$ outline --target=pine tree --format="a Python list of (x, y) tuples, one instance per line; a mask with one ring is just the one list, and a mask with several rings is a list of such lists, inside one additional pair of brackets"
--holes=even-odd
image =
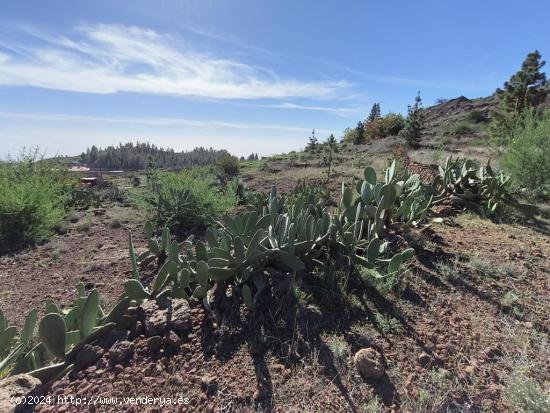
[(336, 139), (332, 133), (324, 143), (324, 150), (323, 157), (322, 161), (323, 165), (327, 167), (326, 176), (327, 174), (327, 183), (330, 182), (331, 174), (333, 167), (334, 162), (336, 161), (336, 157), (338, 152), (338, 147)]
[(521, 69), (512, 76), (509, 81), (505, 82), (503, 89), (497, 89), (496, 94), (499, 99), (499, 107), (491, 113), (492, 121), (490, 125), (489, 132), (492, 143), (498, 147), (506, 146), (510, 141), (514, 139), (516, 132), (521, 130), (526, 113), (536, 109), (545, 99), (548, 92), (546, 88), (548, 84), (545, 73), (540, 71), (545, 64), (541, 59), (541, 55), (537, 50), (528, 54), (522, 65)]
[(354, 144), (362, 144), (364, 141), (365, 136), (365, 132), (363, 122), (358, 122), (357, 126), (354, 131), (353, 135), (353, 139), (352, 139)]
[(90, 150), (89, 162), (92, 164), (97, 160), (98, 156), (98, 148), (94, 145), (93, 145)]
[(318, 141), (315, 135), (315, 130), (313, 130), (308, 143), (306, 147), (305, 151), (315, 152), (318, 146)]
[(541, 59), (541, 54), (536, 50), (528, 54), (522, 65), (521, 69), (512, 76), (509, 81), (505, 82), (503, 89), (497, 89), (496, 93), (500, 100), (501, 106), (505, 112), (518, 114), (522, 113), (524, 109), (531, 107), (535, 107), (544, 102), (548, 91), (544, 88), (548, 85), (545, 73), (540, 71), (545, 64)]
[(375, 121), (381, 117), (381, 112), (379, 103), (374, 103), (372, 107), (369, 115), (366, 120), (367, 123), (371, 123)]
[(408, 115), (405, 121), (405, 126), (398, 135), (411, 147), (418, 147), (420, 142), (425, 125), (424, 113), (422, 106), (422, 100), (419, 93), (418, 91), (414, 104), (408, 106)]

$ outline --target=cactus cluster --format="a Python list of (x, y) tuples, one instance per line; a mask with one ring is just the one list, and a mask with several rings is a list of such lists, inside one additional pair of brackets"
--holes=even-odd
[(477, 167), (473, 160), (448, 157), (443, 165), (439, 167), (439, 174), (434, 178), (433, 186), (438, 194), (435, 199), (440, 200), (450, 197), (452, 200), (457, 201), (469, 208), (480, 212), (484, 215), (489, 215), (494, 214), (503, 203), (515, 203), (509, 191), (511, 181), (509, 176), (507, 176), (501, 172), (495, 172), (492, 168), (489, 163), (485, 166)]
[[(158, 240), (154, 238), (151, 223), (146, 225), (149, 250), (137, 257), (131, 242), (130, 249), (133, 277), (125, 283), (125, 293), (130, 300), (158, 299), (170, 297), (206, 299), (206, 304), (217, 306), (224, 298), (226, 289), (230, 286), (249, 308), (254, 308), (256, 300), (267, 283), (263, 267), (272, 267), (289, 272), (299, 272), (305, 269), (326, 266), (319, 258), (328, 251), (349, 257), (351, 262), (376, 269), (381, 273), (395, 273), (415, 252), (411, 249), (392, 255), (385, 237), (393, 218), (408, 222), (421, 217), (429, 206), (431, 198), (425, 199), (418, 176), (411, 176), (406, 182), (394, 180), (395, 163), (386, 171), (385, 182), (379, 183), (373, 168), (367, 168), (364, 173), (365, 179), (357, 185), (359, 196), (355, 197), (353, 191), (343, 185), (340, 206), (333, 211), (323, 204), (317, 191), (297, 190), (290, 199), (279, 196), (274, 187), (260, 208), (232, 216), (224, 215), (206, 230), (205, 242), (190, 238), (181, 243), (171, 241), (170, 232), (165, 227)], [(157, 275), (151, 286), (144, 286), (139, 279), (138, 266), (154, 261), (160, 262)], [(213, 303), (206, 292), (214, 288)]]
[(9, 370), (11, 375), (23, 373), (28, 373), (44, 382), (48, 381), (71, 370), (76, 356), (83, 346), (96, 340), (114, 328), (122, 319), (129, 307), (131, 301), (124, 297), (115, 304), (109, 313), (105, 313), (100, 304), (99, 293), (95, 288), (87, 294), (82, 283), (77, 286), (77, 297), (71, 305), (62, 311), (51, 298), (46, 301), (43, 317), (38, 322), (38, 311), (34, 309), (30, 310), (26, 317), (23, 329), (18, 333), (16, 327), (8, 326), (8, 322), (0, 309), (0, 368), (0, 374)]
[(379, 182), (375, 170), (368, 166), (364, 171), (364, 179), (357, 181), (355, 185), (356, 192), (342, 184), (342, 191), (339, 206), (339, 212), (341, 219), (353, 220), (356, 215), (360, 216), (364, 223), (365, 237), (368, 241), (376, 237), (380, 238), (384, 237), (391, 225), (398, 222), (410, 224), (418, 221), (424, 217), (432, 202), (433, 192), (431, 186), (422, 184), (419, 175), (410, 175), (399, 181), (396, 177), (396, 168), (395, 161), (385, 170), (383, 181)]

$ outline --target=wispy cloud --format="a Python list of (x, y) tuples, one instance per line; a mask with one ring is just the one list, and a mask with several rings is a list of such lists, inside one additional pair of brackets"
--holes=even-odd
[[(213, 120), (200, 120), (184, 118), (156, 117), (142, 117), (138, 118), (128, 117), (111, 117), (49, 113), (2, 112), (0, 112), (0, 118), (40, 121), (53, 122), (98, 122), (136, 125), (159, 126), (184, 126), (207, 129), (241, 129), (256, 130), (265, 129), (277, 131), (298, 132), (302, 132), (309, 133), (312, 129), (298, 126), (239, 122), (228, 122)], [(332, 133), (327, 129), (315, 129), (321, 132)]]
[(222, 58), (199, 52), (184, 42), (169, 35), (133, 26), (99, 24), (90, 26), (80, 26), (69, 36), (52, 35), (35, 30), (26, 30), (24, 34), (33, 40), (16, 42), (0, 37), (0, 85), (21, 85), (68, 91), (104, 94), (123, 92), (201, 97), (211, 99), (251, 99), (270, 98), (281, 99), (301, 97), (324, 98), (337, 95), (349, 86), (346, 81), (305, 81), (281, 78), (270, 70), (232, 59)]
[(281, 109), (302, 110), (315, 111), (333, 113), (341, 116), (345, 116), (364, 112), (366, 110), (364, 108), (354, 107), (338, 107), (316, 106), (297, 104), (289, 102), (282, 102), (284, 103), (270, 104), (265, 104), (256, 105), (254, 106), (259, 107)]

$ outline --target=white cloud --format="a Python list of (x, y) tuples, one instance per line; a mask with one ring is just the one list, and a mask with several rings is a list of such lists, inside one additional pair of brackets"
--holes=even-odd
[[(312, 129), (298, 126), (269, 124), (238, 122), (229, 122), (214, 120), (199, 120), (184, 118), (156, 117), (141, 117), (137, 118), (129, 117), (112, 117), (81, 115), (76, 115), (52, 113), (36, 113), (14, 112), (0, 112), (0, 118), (28, 120), (31, 121), (42, 121), (50, 123), (67, 122), (96, 122), (135, 125), (158, 126), (185, 126), (194, 128), (211, 129), (238, 129), (259, 130), (264, 129), (276, 131), (296, 132), (309, 133)], [(317, 131), (325, 133), (332, 133), (327, 129), (318, 128)]]
[(138, 27), (100, 24), (78, 27), (72, 37), (49, 35), (36, 30), (26, 30), (26, 36), (32, 36), (32, 41), (16, 43), (0, 38), (0, 46), (3, 50), (0, 56), (0, 85), (21, 85), (68, 91), (106, 94), (120, 92), (129, 92), (222, 99), (291, 98), (295, 97), (324, 98), (338, 95), (339, 91), (349, 86), (346, 81), (303, 81), (280, 78), (269, 70), (233, 60), (215, 57), (197, 52), (174, 37)]
[(336, 114), (340, 116), (344, 116), (354, 114), (361, 113), (365, 111), (365, 109), (361, 108), (342, 107), (342, 108), (337, 107), (317, 106), (305, 105), (297, 104), (289, 102), (282, 102), (284, 103), (275, 104), (255, 105), (259, 107), (282, 109), (290, 109), (303, 110), (314, 111), (327, 112)]

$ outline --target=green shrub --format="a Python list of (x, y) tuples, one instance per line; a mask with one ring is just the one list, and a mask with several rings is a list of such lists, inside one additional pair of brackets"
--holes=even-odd
[(237, 193), (239, 189), (239, 185), (230, 181), (226, 187), (218, 185), (216, 177), (209, 170), (196, 168), (176, 173), (163, 173), (159, 174), (158, 198), (152, 202), (156, 202), (156, 220), (159, 227), (165, 226), (175, 229), (181, 229), (205, 224), (208, 216), (218, 215), (226, 212), (237, 204)]
[(66, 171), (60, 167), (42, 160), (36, 160), (36, 154), (26, 156), (18, 161), (11, 161), (0, 163), (0, 253), (17, 249), (25, 245), (30, 244), (46, 239), (51, 235), (54, 228), (63, 218), (65, 213), (65, 205), (70, 197), (72, 185), (72, 180)]
[(341, 139), (343, 143), (348, 144), (353, 143), (354, 133), (354, 129), (347, 127), (343, 132)]
[(541, 120), (535, 113), (530, 113), (525, 115), (522, 122), (517, 124), (515, 131), (503, 157), (503, 164), (506, 170), (512, 175), (512, 179), (519, 185), (532, 191), (538, 196), (542, 197), (547, 196), (550, 190), (550, 114), (546, 113)]
[(405, 121), (404, 117), (400, 114), (393, 113), (389, 113), (380, 119), (380, 136), (382, 137), (393, 136), (397, 136), (402, 129), (403, 129), (405, 125)]
[(235, 176), (239, 174), (240, 168), (240, 163), (238, 158), (227, 154), (218, 159), (216, 166), (218, 170), (220, 178), (224, 181), (230, 179)]
[(446, 135), (458, 136), (462, 136), (472, 134), (476, 132), (476, 129), (470, 120), (461, 120), (452, 123), (448, 125), (445, 131)]
[(383, 138), (389, 136), (397, 136), (403, 128), (405, 124), (405, 119), (401, 114), (390, 113), (384, 117), (380, 117), (368, 122), (364, 126), (364, 132), (363, 130), (364, 137), (367, 141), (369, 140)]
[(507, 384), (504, 395), (508, 402), (519, 412), (539, 413), (548, 412), (550, 408), (550, 398), (536, 382), (528, 377), (521, 375), (512, 375)]
[(488, 119), (484, 112), (483, 112), (479, 110), (473, 110), (468, 113), (466, 119), (474, 123), (479, 123), (486, 122)]

